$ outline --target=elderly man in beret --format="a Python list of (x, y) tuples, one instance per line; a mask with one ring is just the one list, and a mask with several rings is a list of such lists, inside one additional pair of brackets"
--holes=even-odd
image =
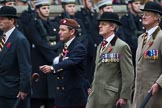
[(142, 23), (146, 29), (146, 33), (141, 34), (138, 39), (138, 46), (136, 56), (136, 72), (135, 87), (135, 91), (133, 103), (133, 107), (131, 108), (139, 108), (143, 101), (145, 96), (150, 92), (153, 95), (149, 102), (147, 103), (146, 108), (161, 108), (162, 106), (161, 102), (162, 92), (162, 46), (162, 31), (160, 27), (159, 26), (160, 19), (162, 14), (162, 8), (159, 3), (153, 2), (147, 2), (145, 5), (144, 9), (140, 9), (143, 11), (142, 22)]
[[(0, 30), (4, 31), (2, 36), (0, 36), (0, 108), (16, 108), (20, 105), (21, 107), (19, 108), (30, 108), (30, 106), (29, 101), (30, 103), (29, 97), (31, 93), (31, 72), (32, 72), (30, 52), (30, 47), (28, 42), (24, 35), (14, 26), (16, 18), (18, 18), (16, 15), (16, 10), (14, 7), (4, 6), (0, 8)], [(24, 101), (24, 105), (22, 106), (19, 104), (23, 99)]]
[(78, 27), (78, 23), (73, 19), (69, 19), (65, 18), (60, 21), (60, 32), (59, 30), (60, 40), (64, 43), (64, 47), (62, 50), (61, 54), (57, 57), (55, 58), (53, 63), (51, 66), (47, 65), (40, 66), (40, 69), (45, 73), (53, 73), (56, 77), (57, 78), (56, 85), (56, 90), (55, 103), (57, 107), (58, 108), (85, 108), (85, 107), (87, 100), (87, 91), (85, 88), (85, 80), (86, 64), (87, 52), (85, 46), (82, 44), (77, 40), (75, 35), (76, 35)]
[(104, 12), (101, 16), (99, 20), (99, 34), (104, 37), (103, 38), (103, 42), (98, 46), (96, 60), (96, 66), (94, 75), (94, 79), (92, 83), (92, 89), (87, 102), (86, 108), (115, 108), (115, 106), (121, 106), (125, 108), (131, 108), (130, 106), (131, 88), (133, 83), (134, 73), (133, 68), (131, 51), (128, 45), (120, 39), (118, 37), (115, 33), (119, 24), (120, 26), (121, 24), (119, 20), (119, 16), (117, 14), (110, 12)]

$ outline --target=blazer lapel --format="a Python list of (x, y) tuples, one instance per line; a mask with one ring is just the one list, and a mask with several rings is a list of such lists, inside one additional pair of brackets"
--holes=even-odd
[(76, 41), (76, 37), (70, 44), (67, 49), (68, 51), (69, 49), (69, 51), (73, 49), (73, 46), (75, 46), (77, 39)]
[[(158, 32), (160, 31), (160, 27), (158, 27), (153, 33), (151, 37), (147, 43), (143, 46), (143, 49), (142, 47), (144, 38), (142, 38), (142, 42), (139, 44), (140, 49), (139, 47), (140, 55), (138, 59), (138, 61), (142, 58), (144, 54), (143, 54), (145, 50), (148, 50), (150, 48), (154, 41), (156, 37)], [(142, 35), (142, 37), (143, 37), (143, 36)]]
[(144, 35), (143, 33), (143, 35), (140, 40), (141, 40), (138, 44), (138, 49), (136, 53), (137, 53), (137, 57), (136, 55), (138, 62), (140, 58), (141, 58), (143, 54), (142, 51), (143, 53), (143, 47), (142, 49), (144, 38), (145, 33)]
[(101, 57), (100, 53), (101, 47), (101, 42), (97, 48), (96, 59), (96, 64), (99, 63), (99, 62), (101, 58), (100, 55)]
[[(8, 47), (10, 47), (10, 45), (12, 45), (13, 42), (14, 42), (14, 36), (13, 36), (14, 35), (13, 33), (9, 37), (2, 50), (2, 52), (0, 53), (0, 63), (6, 54), (9, 48)], [(11, 44), (9, 45), (9, 44)]]

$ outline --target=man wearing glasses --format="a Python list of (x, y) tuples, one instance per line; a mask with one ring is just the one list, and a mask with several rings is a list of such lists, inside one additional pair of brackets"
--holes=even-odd
[(148, 104), (147, 102), (146, 108), (159, 108), (161, 107), (161, 103), (162, 91), (161, 87), (162, 87), (162, 41), (162, 32), (159, 26), (158, 27), (160, 20), (160, 15), (162, 15), (162, 8), (159, 3), (153, 2), (147, 2), (144, 8), (145, 9), (140, 9), (143, 11), (142, 22), (143, 26), (146, 28), (146, 32), (139, 36), (138, 41), (138, 46), (136, 56), (136, 72), (135, 87), (135, 91), (133, 103), (133, 107), (131, 108), (139, 108), (141, 104), (148, 92), (151, 92), (153, 96), (152, 97), (149, 102)]

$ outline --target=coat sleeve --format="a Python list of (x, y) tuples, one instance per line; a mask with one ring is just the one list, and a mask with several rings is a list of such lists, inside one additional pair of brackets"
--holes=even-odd
[(20, 82), (19, 91), (27, 93), (30, 93), (31, 89), (31, 76), (32, 68), (31, 63), (30, 48), (28, 41), (24, 38), (20, 38), (22, 39), (19, 39), (17, 43), (18, 43), (17, 46), (18, 46), (16, 50), (18, 62), (20, 73)]
[(129, 99), (130, 99), (131, 95), (132, 83), (133, 85), (134, 77), (134, 70), (132, 62), (132, 57), (130, 49), (128, 45), (124, 45), (124, 47), (123, 45), (121, 49), (120, 60), (121, 75), (122, 79), (122, 88), (120, 94), (120, 98)]
[[(162, 89), (162, 72), (161, 74), (157, 80), (156, 83), (158, 83)], [(160, 53), (161, 55), (158, 56), (162, 56), (162, 46), (162, 42), (160, 42)]]

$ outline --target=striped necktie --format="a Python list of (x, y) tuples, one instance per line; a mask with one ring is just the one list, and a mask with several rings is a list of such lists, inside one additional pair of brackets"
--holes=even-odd
[(0, 52), (1, 52), (4, 46), (5, 42), (6, 35), (4, 34), (3, 34), (0, 41)]
[(147, 41), (148, 34), (147, 31), (144, 35), (143, 40), (143, 44), (142, 48), (143, 48)]
[(65, 58), (68, 52), (67, 47), (67, 45), (65, 44), (62, 51), (61, 55), (59, 59), (59, 63), (60, 62), (64, 59), (62, 58)]
[(65, 43), (63, 50), (63, 57), (66, 57), (67, 53), (68, 53), (67, 46)]
[(104, 39), (101, 45), (101, 50), (102, 52), (105, 48), (108, 42), (105, 40)]

